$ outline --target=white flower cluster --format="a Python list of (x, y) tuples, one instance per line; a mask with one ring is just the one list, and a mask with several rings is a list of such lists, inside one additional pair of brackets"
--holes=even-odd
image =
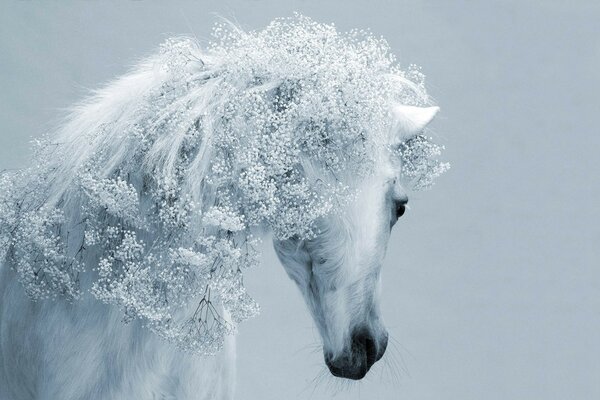
[(18, 276), (28, 295), (34, 298), (52, 298), (60, 295), (70, 299), (76, 299), (79, 295), (78, 274), (82, 269), (82, 265), (73, 257), (67, 257), (65, 253), (65, 244), (61, 239), (61, 226), (64, 220), (63, 212), (58, 209), (41, 209), (34, 211), (26, 212), (22, 214), (18, 225), (14, 226), (13, 240), (11, 252), (15, 262), (15, 266)]
[(135, 225), (141, 224), (138, 217), (139, 200), (138, 194), (134, 186), (118, 176), (114, 179), (96, 179), (90, 174), (82, 174), (80, 186), (84, 193), (87, 195), (90, 207), (103, 210), (114, 217), (123, 219), (127, 223)]
[[(333, 25), (320, 24), (298, 14), (292, 18), (275, 20), (263, 31), (245, 33), (224, 24), (215, 26), (215, 40), (205, 53), (190, 39), (171, 39), (136, 73), (103, 92), (72, 126), (74, 130), (62, 144), (41, 143), (36, 166), (16, 174), (2, 174), (0, 182), (0, 254), (14, 267), (32, 299), (60, 296), (74, 299), (87, 290), (102, 301), (122, 307), (126, 320), (139, 319), (160, 336), (186, 350), (209, 355), (220, 349), (224, 336), (235, 331), (236, 324), (257, 314), (260, 309), (243, 286), (242, 269), (258, 264), (257, 234), (268, 229), (278, 238), (315, 236), (318, 219), (337, 210), (352, 198), (359, 181), (370, 174), (389, 138), (391, 104), (427, 105), (423, 74), (413, 65), (406, 72), (399, 69), (385, 41), (365, 32), (339, 33)], [(441, 148), (417, 137), (399, 149), (406, 176), (419, 188), (429, 186), (432, 179), (448, 168), (435, 160)], [(79, 276), (83, 273), (93, 276), (91, 287), (81, 289)], [(122, 86), (132, 98), (109, 108), (111, 100), (123, 97)], [(150, 87), (131, 92), (137, 77)]]
[(401, 163), (402, 175), (408, 186), (415, 190), (423, 190), (431, 187), (434, 180), (450, 168), (450, 164), (446, 162), (442, 162), (437, 159), (441, 154), (444, 147), (434, 143), (432, 138), (428, 138), (423, 135), (417, 135), (400, 144), (397, 150)]
[(14, 189), (16, 179), (15, 174), (4, 171), (0, 175), (0, 189), (5, 194), (0, 196), (0, 260), (5, 259), (13, 241), (11, 236), (12, 232), (8, 231), (7, 227), (15, 228), (19, 214), (19, 208), (15, 206), (12, 198), (15, 191), (15, 187)]

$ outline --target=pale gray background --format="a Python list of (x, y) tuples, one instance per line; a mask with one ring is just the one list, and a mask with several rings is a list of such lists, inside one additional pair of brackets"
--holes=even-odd
[(248, 286), (264, 308), (261, 316), (240, 326), (238, 399), (429, 399), (484, 400), (497, 399), (600, 399), (600, 302), (598, 182), (600, 135), (598, 131), (600, 55), (600, 8), (592, 2), (507, 1), (503, 2), (415, 1), (264, 1), (114, 2), (13, 2), (2, 0), (0, 9), (0, 169), (21, 166), (28, 162), (28, 140), (50, 127), (64, 109), (90, 89), (125, 71), (134, 60), (151, 52), (169, 34), (192, 34), (207, 39), (215, 12), (237, 20), (245, 28), (260, 28), (276, 16), (289, 16), (295, 9), (323, 22), (335, 22), (339, 28), (368, 27), (387, 38), (402, 64), (415, 63), (424, 66), (431, 92), (443, 109), (433, 127), (448, 148), (446, 155), (454, 166), (432, 191), (411, 196), (411, 209), (395, 229), (384, 269), (383, 314), (398, 345), (388, 353), (402, 366), (396, 375), (384, 362), (377, 364), (364, 382), (344, 386), (329, 378), (313, 380), (324, 368), (320, 351), (312, 351), (319, 339), (301, 298), (269, 248), (263, 266), (248, 275)]

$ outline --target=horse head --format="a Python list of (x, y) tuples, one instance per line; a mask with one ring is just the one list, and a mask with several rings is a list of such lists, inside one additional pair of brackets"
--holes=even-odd
[[(322, 338), (325, 362), (333, 375), (344, 378), (357, 379), (363, 378), (375, 362), (382, 358), (387, 346), (388, 336), (380, 311), (379, 297), (381, 282), (381, 268), (392, 228), (405, 211), (408, 200), (406, 190), (401, 184), (399, 166), (389, 157), (382, 157), (371, 175), (360, 183), (357, 198), (343, 210), (325, 217), (319, 221), (319, 232), (314, 238), (307, 240), (296, 238), (273, 242), (275, 249), (290, 278), (297, 284), (306, 302)], [(406, 140), (419, 134), (437, 113), (438, 107), (428, 107), (396, 106), (393, 112), (396, 130), (390, 145)]]

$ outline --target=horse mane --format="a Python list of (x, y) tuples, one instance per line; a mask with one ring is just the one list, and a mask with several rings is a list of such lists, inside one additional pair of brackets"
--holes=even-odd
[[(59, 129), (52, 141), (61, 145), (64, 155), (55, 161), (57, 181), (53, 186), (49, 203), (56, 202), (65, 196), (77, 173), (100, 152), (107, 155), (97, 173), (98, 177), (109, 177), (126, 163), (133, 153), (144, 151), (143, 163), (138, 166), (145, 174), (159, 173), (164, 178), (172, 175), (185, 138), (202, 116), (208, 118), (214, 115), (214, 109), (223, 98), (216, 93), (217, 81), (213, 76), (219, 63), (215, 58), (208, 64), (210, 57), (204, 54), (196, 42), (189, 38), (182, 37), (170, 39), (162, 45), (160, 51), (137, 64), (131, 71), (96, 91), (72, 109), (66, 123)], [(162, 104), (156, 104), (170, 90), (174, 91), (179, 89), (170, 85), (188, 84), (176, 76), (180, 71), (169, 65), (172, 61), (177, 48), (188, 50), (188, 55), (179, 54), (180, 57), (191, 57), (186, 65), (187, 81), (204, 82), (176, 98), (172, 98)], [(198, 168), (189, 168), (189, 176), (186, 182), (202, 182), (210, 157), (207, 153), (210, 143), (210, 130), (204, 130), (203, 146), (197, 153), (193, 162)], [(137, 136), (134, 131), (143, 126), (150, 131), (161, 133), (148, 147), (144, 131)], [(193, 185), (186, 186), (184, 192), (198, 199), (199, 188)], [(184, 108), (188, 111), (183, 116), (179, 108)], [(150, 119), (148, 112), (155, 112)], [(171, 120), (183, 117), (179, 122)], [(171, 124), (164, 130), (163, 124)]]
[[(138, 63), (130, 72), (105, 86), (74, 107), (65, 123), (53, 135), (39, 141), (32, 168), (1, 176), (0, 219), (0, 254), (16, 273), (32, 299), (63, 297), (72, 301), (82, 296), (82, 277), (92, 274), (88, 289), (100, 300), (121, 307), (127, 318), (138, 318), (158, 334), (185, 349), (208, 354), (219, 349), (223, 335), (233, 332), (237, 323), (258, 313), (258, 306), (244, 290), (241, 270), (257, 263), (256, 249), (259, 233), (269, 229), (278, 238), (314, 236), (314, 223), (352, 195), (353, 181), (367, 175), (388, 144), (393, 126), (390, 114), (392, 104), (429, 105), (421, 72), (415, 67), (400, 71), (385, 42), (364, 32), (338, 33), (333, 25), (320, 24), (298, 14), (291, 18), (274, 20), (264, 31), (245, 32), (229, 23), (216, 24), (214, 31), (215, 42), (203, 49), (195, 39), (180, 37), (167, 40), (158, 52)], [(221, 306), (232, 315), (227, 321), (218, 313)]]

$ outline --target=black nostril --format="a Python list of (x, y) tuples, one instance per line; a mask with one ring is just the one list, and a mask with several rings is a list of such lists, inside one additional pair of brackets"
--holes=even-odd
[(365, 347), (367, 360), (367, 364), (369, 368), (377, 361), (377, 348), (374, 340), (371, 336), (367, 336), (365, 339)]
[(365, 358), (367, 369), (369, 368), (378, 360), (377, 347), (374, 337), (367, 331), (362, 330), (357, 333), (353, 335), (352, 340), (354, 349), (357, 350), (358, 354), (362, 353)]

